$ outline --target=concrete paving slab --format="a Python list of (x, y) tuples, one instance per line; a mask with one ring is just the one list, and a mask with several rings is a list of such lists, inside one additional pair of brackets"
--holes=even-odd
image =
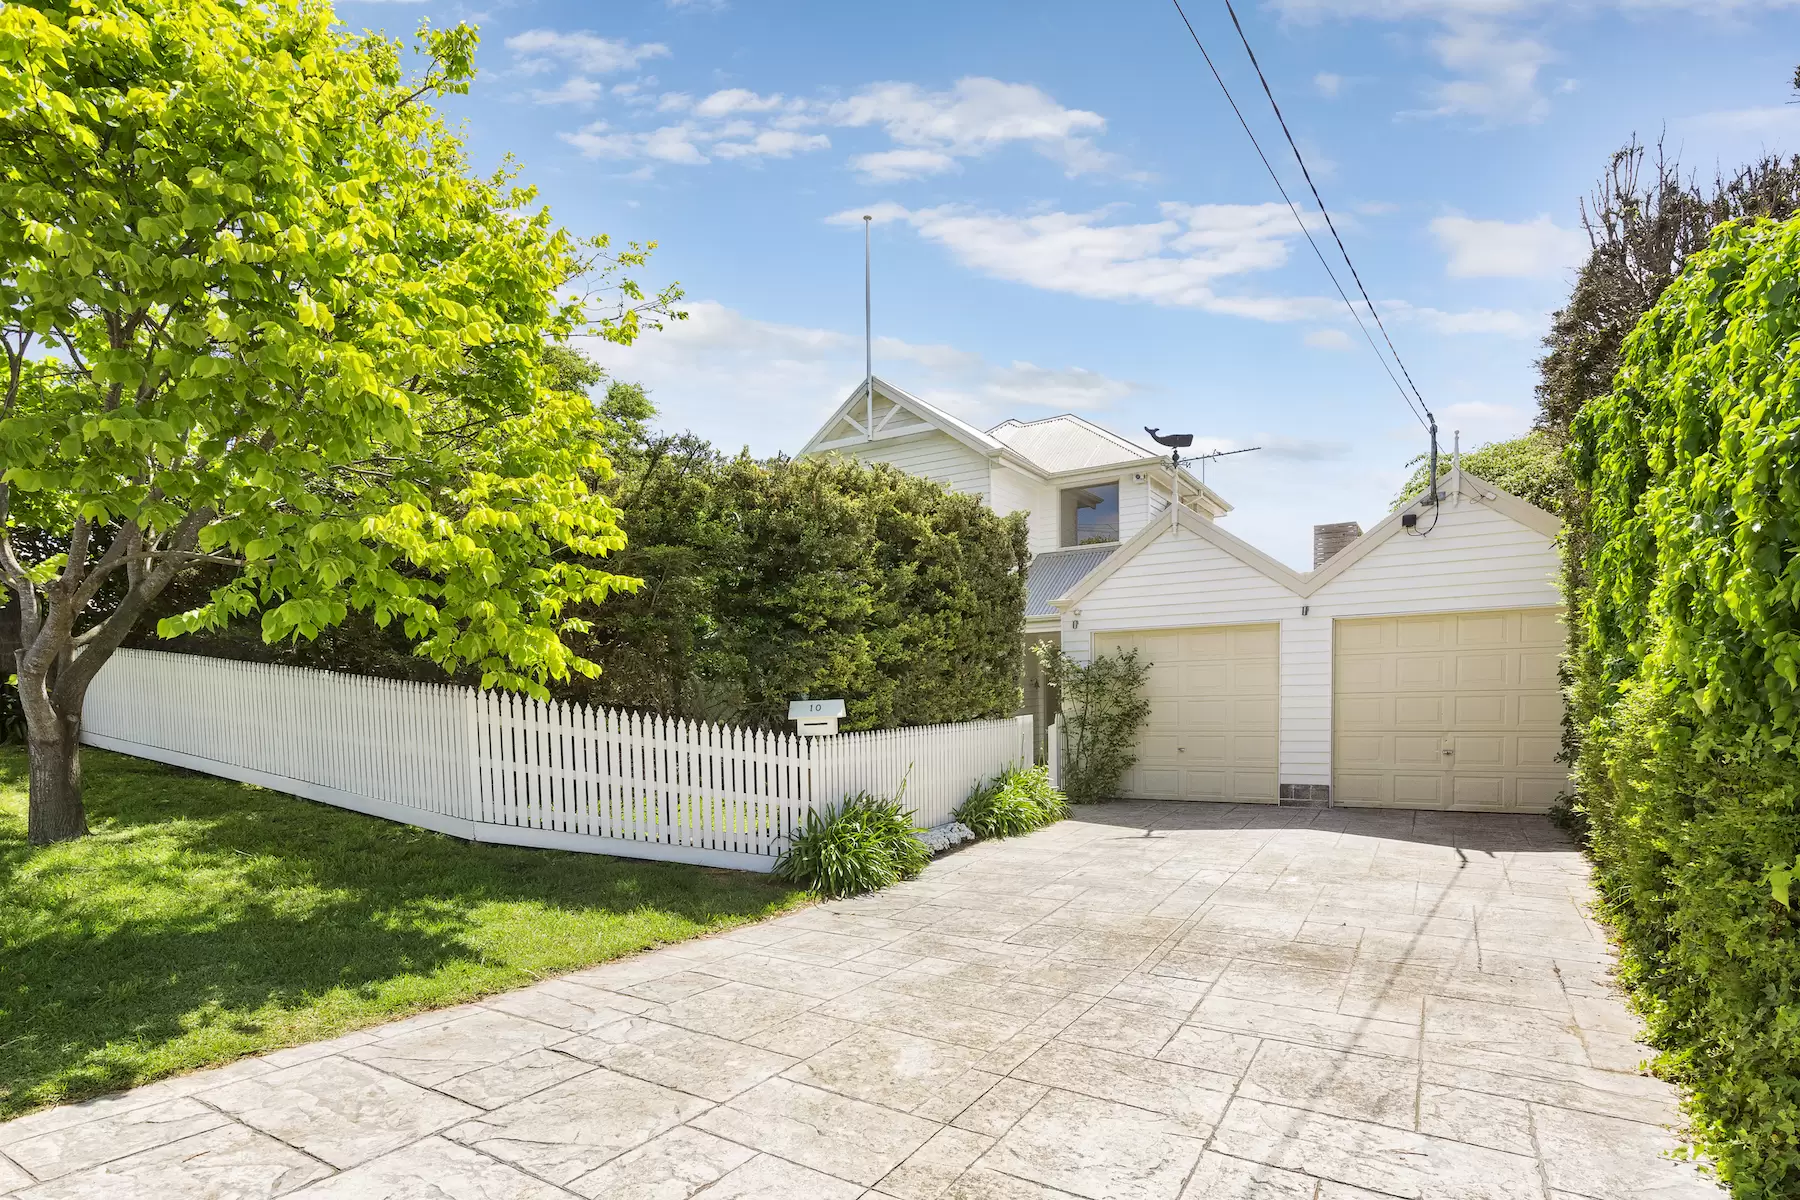
[(1609, 978), (1610, 948), (1590, 913), (1586, 864), (1556, 829), (1540, 818), (1139, 803), (1097, 807), (1031, 836), (969, 847), (935, 862), (919, 880), (445, 1010), (0, 1124), (0, 1195), (10, 1200), (361, 1198), (707, 1200), (1104, 1200), (1139, 1197), (1197, 1200), (1567, 1200), (1723, 1197), (1693, 1164), (1671, 1158), (1681, 1121), (1670, 1088), (1639, 1072), (1638, 1028)]

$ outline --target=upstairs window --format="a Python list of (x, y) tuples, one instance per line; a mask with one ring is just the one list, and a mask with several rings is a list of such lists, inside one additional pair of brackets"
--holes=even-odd
[(1119, 485), (1115, 482), (1062, 490), (1061, 496), (1062, 528), (1061, 545), (1066, 546), (1117, 542), (1119, 538)]

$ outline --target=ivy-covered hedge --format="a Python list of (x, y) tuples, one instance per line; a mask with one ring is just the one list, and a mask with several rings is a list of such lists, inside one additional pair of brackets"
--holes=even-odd
[(1771, 869), (1792, 864), (1800, 844), (1800, 294), (1800, 220), (1723, 225), (1630, 336), (1611, 393), (1587, 405), (1575, 422), (1571, 454), (1583, 496), (1575, 545), (1581, 552), (1572, 698), (1578, 745), (1577, 786), (1602, 889), (1625, 951), (1625, 973), (1643, 1009), (1664, 1070), (1685, 1087), (1699, 1138), (1740, 1200), (1800, 1195), (1800, 923), (1769, 886)]

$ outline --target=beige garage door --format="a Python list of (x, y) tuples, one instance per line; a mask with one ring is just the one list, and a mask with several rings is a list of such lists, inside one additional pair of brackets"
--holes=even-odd
[(1437, 809), (1543, 812), (1567, 786), (1566, 767), (1555, 759), (1560, 747), (1562, 704), (1556, 668), (1564, 640), (1558, 611), (1537, 608), (1335, 622), (1334, 709), (1334, 802), (1345, 805)]
[(1138, 761), (1126, 778), (1125, 794), (1140, 798), (1277, 803), (1278, 625), (1261, 624), (1118, 634), (1097, 634), (1093, 640), (1097, 654), (1134, 647), (1151, 665), (1148, 687), (1152, 712), (1138, 742)]

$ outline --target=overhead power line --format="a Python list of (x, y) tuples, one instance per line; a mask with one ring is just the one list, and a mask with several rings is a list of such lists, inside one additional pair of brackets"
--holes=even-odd
[[(1435, 439), (1435, 420), (1404, 365), (1352, 263), (1290, 133), (1287, 139), (1358, 289), (1389, 350), (1383, 352), (1289, 194), (1179, 0), (1171, 1), (1270, 177), (1349, 312), (1409, 410)], [(1275, 100), (1252, 52), (1250, 56), (1272, 105)], [(1389, 363), (1389, 354), (1407, 381), (1404, 386)], [(1247, 51), (1250, 47), (1239, 24), (1238, 31)], [(1277, 117), (1286, 133), (1287, 125), (1275, 105)], [(1234, 25), (1238, 24), (1235, 11), (1230, 11)]]
[(1224, 0), (1225, 6), (1298, 165), (1360, 293), (1403, 375), (1422, 408), (1430, 415), (1429, 407), (1409, 373), (1351, 259), (1347, 249), (1312, 178), (1299, 148), (1288, 126), (1230, 0)]

